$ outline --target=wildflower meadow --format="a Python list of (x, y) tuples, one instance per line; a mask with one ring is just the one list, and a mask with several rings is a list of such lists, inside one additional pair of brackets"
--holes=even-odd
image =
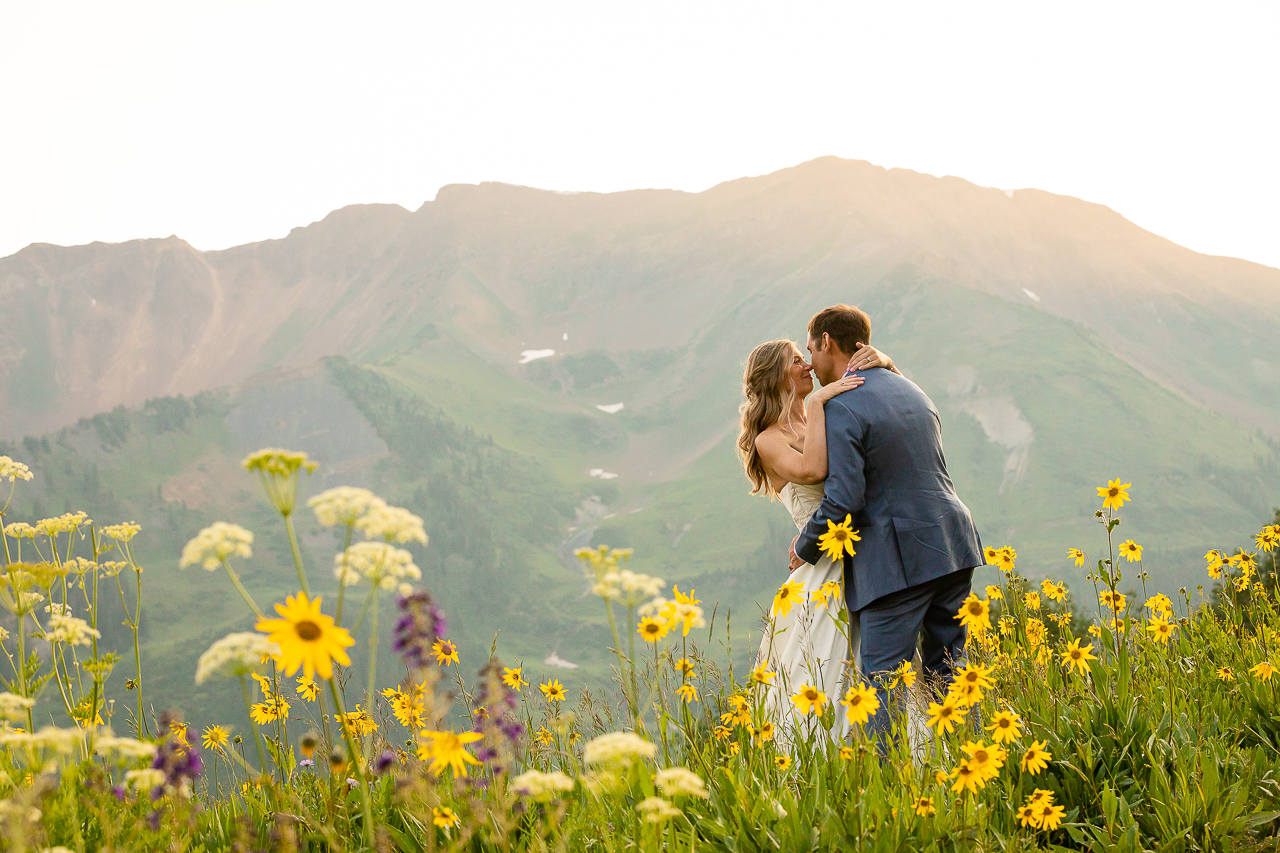
[[(869, 681), (852, 673), (844, 695), (827, 695), (815, 684), (782, 684), (765, 659), (737, 668), (717, 641), (729, 636), (728, 616), (703, 601), (714, 591), (683, 590), (629, 569), (631, 551), (600, 546), (576, 552), (590, 591), (607, 616), (613, 678), (572, 696), (557, 679), (530, 682), (520, 661), (505, 660), (496, 640), (486, 660), (467, 660), (448, 636), (448, 601), (433, 600), (405, 544), (429, 546), (421, 519), (361, 488), (340, 487), (303, 499), (304, 486), (317, 464), (302, 453), (266, 448), (243, 461), (280, 517), (279, 541), (293, 555), (298, 590), (283, 601), (256, 602), (237, 575), (260, 545), (251, 531), (223, 521), (202, 530), (181, 552), (181, 567), (226, 574), (226, 593), (243, 601), (244, 624), (190, 663), (194, 682), (224, 678), (237, 685), (250, 724), (193, 726), (152, 708), (181, 708), (182, 697), (151, 696), (138, 640), (147, 588), (131, 544), (142, 528), (129, 520), (103, 524), (79, 512), (25, 523), (0, 513), (4, 566), (0, 596), (14, 629), (1, 629), (0, 847), (7, 851), (490, 850), (1029, 850), (1184, 851), (1280, 849), (1280, 630), (1276, 579), (1280, 515), (1249, 543), (1207, 543), (1205, 586), (1172, 597), (1148, 591), (1139, 533), (1120, 526), (1132, 485), (1114, 480), (1098, 488), (1096, 522), (1070, 556), (1088, 572), (1085, 588), (1021, 576), (1012, 547), (986, 549), (1003, 580), (972, 594), (955, 617), (968, 628), (967, 655), (949, 684), (928, 683), (910, 661)], [(767, 605), (774, 615), (800, 606), (810, 617), (847, 623), (840, 590), (786, 583)], [(293, 523), (297, 512), (311, 512), (344, 540), (330, 567), (305, 566)], [(106, 596), (122, 605), (133, 648), (104, 649), (98, 615)], [(5, 509), (32, 472), (20, 462), (0, 456)], [(896, 719), (891, 739), (868, 739), (866, 721), (887, 704)], [(340, 590), (333, 602), (311, 595), (309, 573), (333, 571)], [(827, 549), (856, 551), (857, 530), (832, 524)], [(400, 684), (378, 684), (378, 657), (394, 656), (403, 667)], [(125, 679), (129, 702), (107, 701), (106, 684)], [(369, 643), (368, 671), (353, 666), (348, 649)], [(394, 622), (392, 648), (377, 648), (387, 620)], [(769, 713), (770, 697), (790, 704), (787, 716)]]

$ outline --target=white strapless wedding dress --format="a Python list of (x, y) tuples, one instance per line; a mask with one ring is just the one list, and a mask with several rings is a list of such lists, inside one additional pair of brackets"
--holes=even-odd
[[(787, 614), (768, 617), (756, 664), (764, 663), (775, 676), (765, 695), (765, 712), (778, 728), (779, 739), (784, 746), (804, 731), (820, 731), (819, 721), (812, 714), (800, 715), (791, 697), (807, 685), (815, 687), (826, 695), (825, 715), (835, 713), (829, 736), (844, 741), (850, 729), (845, 707), (840, 703), (849, 687), (860, 682), (860, 634), (858, 614), (847, 611), (843, 591), (843, 566), (824, 554), (816, 565), (804, 565), (790, 574), (789, 583), (802, 583), (803, 601), (794, 605)], [(797, 528), (802, 530), (819, 507), (825, 495), (823, 484), (803, 485), (788, 483), (779, 493), (779, 498), (790, 512)], [(910, 690), (907, 699), (909, 739), (918, 756), (928, 736), (922, 722), (920, 660), (918, 652), (913, 663), (917, 672), (916, 689)], [(816, 595), (830, 583), (838, 588), (834, 596)]]

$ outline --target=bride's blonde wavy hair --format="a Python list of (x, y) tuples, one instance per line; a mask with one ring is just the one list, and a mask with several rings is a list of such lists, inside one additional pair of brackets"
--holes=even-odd
[(795, 397), (795, 389), (788, 376), (789, 369), (798, 350), (793, 341), (782, 339), (759, 344), (747, 358), (743, 381), (744, 399), (740, 407), (741, 426), (738, 441), (738, 449), (747, 475), (753, 486), (751, 494), (763, 493), (773, 496), (774, 492), (755, 443), (759, 434), (788, 415)]

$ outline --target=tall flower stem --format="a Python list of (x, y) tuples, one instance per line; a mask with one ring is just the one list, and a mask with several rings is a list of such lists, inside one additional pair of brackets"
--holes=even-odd
[(231, 582), (258, 619), (261, 620), (265, 617), (262, 612), (227, 561), (224, 558), (221, 562)]
[[(19, 641), (19, 673), (20, 695), (30, 698), (27, 683), (27, 662), (25, 649), (26, 641), (25, 613), (20, 611), (18, 615)], [(29, 706), (26, 710), (28, 732), (35, 732), (32, 710)], [(16, 594), (21, 605), (23, 593), (19, 590)]]
[(630, 689), (623, 657), (620, 638), (618, 631), (612, 601), (605, 600), (606, 610), (613, 639), (613, 646), (618, 659), (618, 668), (619, 678), (628, 707), (633, 719), (633, 727), (637, 711), (636, 700)]
[(353, 525), (347, 525), (344, 541), (343, 550), (342, 570), (340, 574), (335, 616), (335, 626), (341, 627), (346, 584), (346, 578), (348, 566), (348, 554), (353, 534)]
[(310, 592), (292, 519), (292, 513), (288, 512), (283, 515), (301, 590), (310, 598)]
[(379, 610), (378, 606), (379, 598), (379, 586), (375, 583), (372, 588), (372, 601), (370, 617), (371, 631), (369, 642), (370, 655), (369, 660), (368, 688), (366, 702), (366, 708), (372, 715), (376, 687), (377, 665), (377, 653), (379, 638), (379, 626), (378, 622)]
[[(371, 801), (368, 782), (360, 752), (357, 749), (349, 727), (345, 723), (340, 725), (356, 774), (360, 786), (364, 821), (364, 839), (366, 844), (372, 846), (373, 842), (373, 827)], [(338, 713), (345, 715), (345, 710), (339, 693), (333, 679), (328, 679), (330, 694)]]
[(259, 761), (259, 773), (265, 773), (266, 767), (266, 762), (265, 753), (261, 741), (261, 736), (257, 724), (252, 721), (252, 704), (250, 698), (246, 680), (243, 674), (240, 674), (239, 681), (241, 686), (243, 699), (247, 713), (250, 717), (250, 725), (253, 731), (254, 741)]

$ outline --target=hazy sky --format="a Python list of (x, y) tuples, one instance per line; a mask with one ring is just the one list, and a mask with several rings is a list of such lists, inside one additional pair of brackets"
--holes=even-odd
[(34, 241), (72, 244), (177, 234), (203, 250), (280, 236), (350, 202), (395, 202), (414, 210), (445, 184), (494, 180), (569, 191), (669, 187), (691, 190), (833, 154), (1006, 188), (1036, 187), (1109, 205), (1141, 226), (1197, 250), (1280, 265), (1280, 2), (1173, 3), (911, 2), (613, 2), (413, 3), (57, 2), (0, 0), (0, 257)]

